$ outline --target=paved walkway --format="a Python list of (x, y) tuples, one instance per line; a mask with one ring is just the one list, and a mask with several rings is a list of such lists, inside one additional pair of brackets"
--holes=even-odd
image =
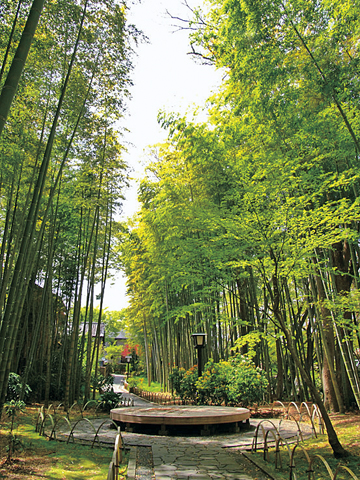
[[(261, 419), (250, 419), (250, 429), (236, 434), (219, 435), (206, 437), (172, 437), (154, 436), (123, 432), (124, 443), (132, 448), (132, 463), (136, 463), (130, 470), (128, 480), (172, 480), (176, 479), (191, 480), (229, 479), (238, 480), (271, 480), (272, 477), (254, 466), (249, 458), (256, 426), (260, 423)], [(143, 463), (139, 459), (139, 453), (136, 449), (144, 450), (146, 447), (151, 448), (153, 468), (153, 472), (148, 468), (146, 473), (139, 474)], [(296, 438), (296, 423), (291, 421), (282, 421), (281, 426), (281, 435), (291, 440)], [(271, 422), (278, 428), (279, 420), (275, 419)], [(271, 428), (270, 422), (265, 422), (264, 427)], [(262, 437), (259, 442), (259, 447), (263, 444)], [(311, 433), (309, 428), (307, 435)]]
[[(269, 480), (273, 478), (254, 466), (248, 458), (251, 448), (256, 427), (261, 421), (260, 419), (250, 419), (250, 429), (242, 431), (237, 434), (232, 434), (203, 437), (169, 437), (121, 432), (125, 446), (131, 449), (128, 476), (128, 480), (209, 480), (213, 479), (226, 480)], [(94, 437), (93, 431), (89, 427), (89, 423), (85, 421), (80, 423), (74, 433), (75, 440), (79, 439), (92, 441)], [(290, 440), (296, 438), (297, 430), (296, 422), (290, 421), (282, 421), (280, 427), (280, 434)], [(134, 399), (134, 406), (150, 405), (149, 402), (125, 391), (123, 387), (122, 379), (116, 378), (115, 391), (121, 391), (124, 397)], [(99, 437), (101, 442), (112, 444), (116, 433), (115, 429), (108, 428), (111, 424), (110, 420), (100, 428)], [(279, 428), (280, 419), (270, 420), (275, 426)], [(102, 424), (103, 420), (95, 420), (94, 424), (96, 428)], [(264, 428), (271, 428), (272, 424), (268, 421), (264, 423)], [(309, 427), (305, 435), (310, 437), (311, 431)]]

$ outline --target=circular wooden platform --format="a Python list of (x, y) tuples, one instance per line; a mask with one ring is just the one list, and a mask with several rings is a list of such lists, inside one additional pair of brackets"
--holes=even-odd
[(176, 431), (184, 430), (184, 427), (190, 427), (195, 428), (194, 432), (198, 430), (194, 427), (201, 427), (200, 434), (207, 434), (216, 433), (218, 425), (229, 426), (228, 431), (238, 431), (241, 423), (248, 422), (250, 415), (250, 411), (244, 408), (236, 407), (206, 406), (161, 406), (157, 407), (134, 407), (113, 409), (110, 414), (112, 419), (121, 425), (125, 426), (127, 431), (143, 431), (141, 427), (145, 427), (158, 426), (160, 429), (159, 434), (167, 434), (170, 427), (178, 427)]

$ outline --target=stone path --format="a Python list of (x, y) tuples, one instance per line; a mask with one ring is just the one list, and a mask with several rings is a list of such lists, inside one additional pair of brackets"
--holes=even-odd
[[(205, 480), (216, 479), (253, 480), (271, 480), (271, 476), (254, 467), (249, 459), (255, 428), (261, 421), (257, 419), (250, 419), (251, 429), (240, 433), (220, 436), (202, 437), (172, 437), (152, 436), (140, 434), (123, 433), (124, 443), (136, 451), (136, 447), (151, 447), (153, 459), (153, 472), (148, 472), (146, 476), (138, 475), (136, 470), (134, 476), (128, 476), (129, 480), (168, 480), (177, 479), (190, 480), (201, 479)], [(296, 423), (290, 422), (282, 422), (281, 434), (291, 440), (296, 433)], [(273, 420), (274, 424), (279, 425), (279, 420)], [(307, 434), (310, 435), (310, 428)]]
[[(126, 447), (131, 449), (128, 476), (128, 480), (209, 480), (213, 479), (224, 480), (272, 480), (272, 477), (254, 466), (248, 458), (256, 426), (262, 421), (258, 419), (250, 419), (250, 429), (237, 434), (232, 434), (203, 437), (168, 437), (122, 432), (123, 441)], [(95, 436), (87, 421), (82, 421), (77, 427), (74, 433), (75, 441), (78, 439), (92, 441)], [(297, 430), (296, 422), (290, 421), (282, 421), (280, 427), (280, 434), (290, 440), (296, 438)], [(101, 442), (113, 444), (116, 430), (110, 427), (110, 420), (100, 429), (99, 436)], [(122, 391), (124, 397), (133, 398), (135, 407), (149, 405), (149, 402), (124, 391), (122, 385), (117, 387)], [(96, 420), (94, 424), (96, 429), (100, 426), (103, 420)], [(276, 419), (271, 421), (274, 425), (279, 426), (280, 421)], [(264, 427), (271, 428), (270, 421), (264, 423)], [(311, 436), (310, 426), (306, 432), (306, 436)]]

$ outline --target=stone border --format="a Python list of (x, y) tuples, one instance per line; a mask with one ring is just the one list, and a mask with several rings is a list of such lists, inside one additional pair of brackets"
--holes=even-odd
[(127, 472), (126, 476), (127, 480), (135, 480), (136, 476), (136, 466), (137, 452), (137, 448), (136, 446), (132, 446), (130, 450), (130, 454), (128, 463)]

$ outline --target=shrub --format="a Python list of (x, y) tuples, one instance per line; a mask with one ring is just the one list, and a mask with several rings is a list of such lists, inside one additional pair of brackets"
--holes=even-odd
[(228, 394), (229, 402), (238, 405), (248, 406), (262, 401), (267, 389), (268, 383), (264, 372), (250, 361), (240, 355), (231, 358), (230, 362), (232, 366), (232, 371), (229, 377)]
[(229, 362), (223, 361), (215, 363), (211, 358), (208, 363), (205, 365), (203, 374), (196, 383), (196, 388), (199, 395), (199, 402), (207, 404), (220, 405), (224, 403), (227, 405), (229, 400), (228, 396), (229, 384), (229, 379), (233, 370), (232, 366)]
[(170, 381), (172, 391), (176, 393), (177, 395), (181, 396), (181, 382), (183, 378), (185, 373), (185, 369), (174, 366), (169, 376), (169, 383)]
[(114, 381), (114, 377), (111, 375), (106, 376), (100, 375), (98, 377), (92, 376), (91, 383), (92, 387), (99, 391), (99, 393), (104, 393), (112, 390), (113, 388)]
[(186, 400), (196, 401), (197, 395), (197, 389), (196, 384), (198, 377), (198, 370), (196, 364), (195, 366), (186, 371), (182, 368), (174, 367), (169, 377), (171, 379), (173, 387), (177, 395), (183, 400), (188, 399)]
[[(21, 398), (20, 397), (22, 386), (22, 380), (20, 376), (14, 372), (10, 372), (8, 380), (8, 384), (6, 398), (5, 397), (6, 402), (17, 401)], [(24, 389), (24, 398), (25, 402), (32, 390), (28, 384), (25, 384)]]
[(14, 423), (16, 415), (20, 412), (24, 412), (25, 408), (25, 403), (20, 400), (15, 400), (13, 399), (4, 405), (5, 412), (7, 416), (11, 419), (10, 429), (8, 437), (8, 443), (7, 447), (8, 453), (6, 462), (11, 464), (11, 458), (13, 454), (17, 451), (22, 449), (22, 444), (19, 438), (13, 433), (14, 427)]
[(262, 401), (267, 389), (268, 382), (263, 371), (255, 366), (251, 361), (240, 355), (238, 355), (227, 361), (222, 361), (215, 363), (211, 358), (205, 366), (203, 374), (198, 380), (197, 373), (198, 375), (197, 365), (186, 371), (182, 368), (174, 367), (169, 377), (173, 388), (182, 399), (194, 401), (199, 404), (208, 404), (219, 405), (226, 404), (248, 406)]
[(126, 382), (127, 382), (128, 387), (131, 388), (137, 387), (142, 390), (143, 388), (144, 383), (144, 379), (145, 378), (132, 376), (133, 377), (128, 377)]
[(111, 409), (116, 408), (120, 401), (122, 396), (122, 394), (111, 391), (107, 391), (100, 395), (100, 396), (97, 402), (98, 406), (98, 408), (109, 413)]

